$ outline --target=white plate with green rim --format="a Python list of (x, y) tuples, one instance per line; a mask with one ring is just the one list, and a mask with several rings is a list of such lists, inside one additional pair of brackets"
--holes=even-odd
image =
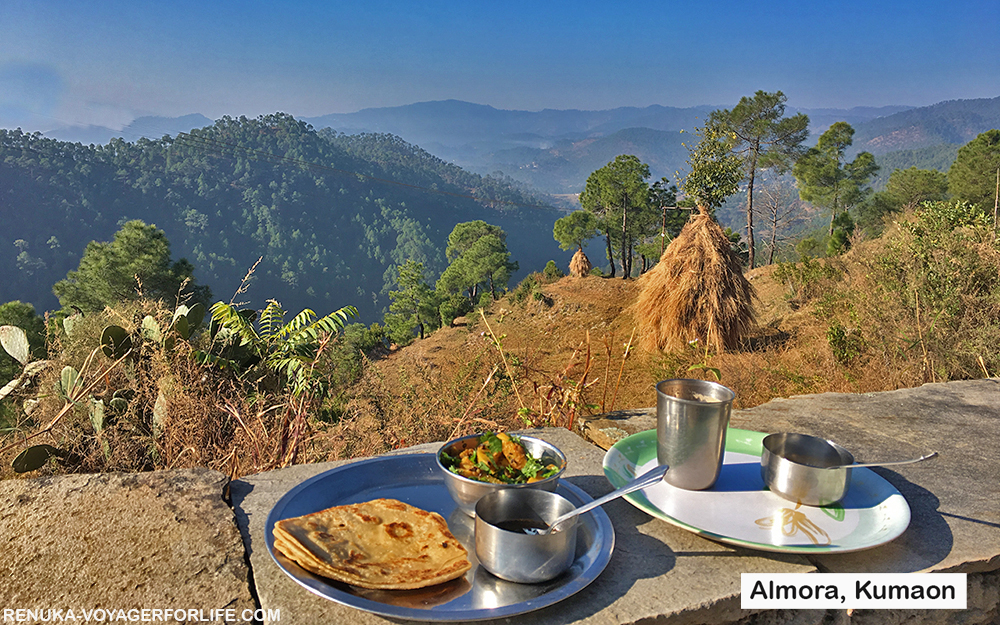
[[(854, 469), (847, 496), (838, 504), (821, 507), (797, 505), (774, 494), (765, 487), (759, 468), (764, 433), (728, 428), (724, 462), (719, 478), (713, 488), (702, 491), (689, 491), (664, 483), (626, 495), (625, 499), (650, 515), (711, 539), (734, 545), (773, 552), (798, 553), (840, 553), (867, 549), (889, 542), (902, 534), (909, 525), (910, 509), (904, 497), (888, 482), (867, 468)], [(656, 464), (656, 430), (649, 430), (627, 437), (613, 446), (604, 457), (604, 473), (613, 487), (619, 488)]]

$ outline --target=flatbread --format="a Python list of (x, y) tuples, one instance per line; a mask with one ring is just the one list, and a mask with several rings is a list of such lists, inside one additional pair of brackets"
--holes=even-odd
[(312, 514), (283, 520), (276, 523), (273, 532), (275, 547), (287, 557), (314, 574), (368, 589), (397, 590), (414, 589), (441, 583), (464, 575), (471, 567), (465, 547), (451, 534), (443, 517), (392, 499), (377, 499), (363, 503), (333, 507)]

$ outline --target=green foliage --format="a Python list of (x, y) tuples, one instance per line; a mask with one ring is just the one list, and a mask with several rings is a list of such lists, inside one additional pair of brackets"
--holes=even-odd
[(388, 292), (392, 302), (384, 321), (391, 341), (403, 347), (413, 341), (415, 328), (420, 339), (425, 337), (425, 331), (433, 331), (441, 324), (438, 310), (439, 298), (425, 281), (423, 264), (410, 260), (397, 268), (396, 290)]
[(848, 212), (842, 212), (834, 219), (833, 226), (833, 233), (829, 238), (827, 244), (826, 255), (829, 257), (837, 255), (847, 250), (850, 244), (850, 238), (853, 234), (855, 229), (855, 224)]
[(948, 180), (946, 175), (939, 171), (911, 167), (907, 169), (897, 169), (891, 173), (883, 191), (879, 191), (857, 206), (858, 226), (870, 234), (876, 236), (882, 233), (884, 217), (905, 210), (911, 210), (928, 201), (942, 201), (948, 197)]
[(853, 140), (854, 130), (847, 122), (836, 122), (820, 137), (816, 146), (808, 150), (794, 165), (793, 173), (798, 183), (801, 199), (830, 210), (831, 216), (829, 234), (833, 234), (835, 218), (841, 213), (862, 202), (870, 192), (868, 185), (879, 168), (870, 152), (860, 152), (853, 161), (847, 162), (845, 155)]
[(827, 340), (836, 361), (843, 365), (850, 365), (864, 352), (865, 342), (859, 330), (849, 329), (838, 323), (835, 323), (829, 326), (826, 335)]
[(631, 276), (631, 265), (635, 243), (648, 235), (653, 213), (659, 215), (659, 207), (652, 208), (650, 187), (645, 181), (650, 175), (649, 166), (639, 160), (636, 156), (623, 154), (590, 175), (580, 196), (580, 202), (584, 209), (597, 217), (600, 230), (606, 237), (608, 256), (614, 274), (613, 248), (617, 247), (624, 278)]
[(553, 232), (553, 237), (559, 244), (560, 249), (567, 250), (575, 248), (581, 249), (587, 242), (600, 233), (600, 222), (594, 213), (586, 210), (580, 210), (572, 213), (555, 221)]
[[(317, 131), (286, 114), (248, 118), (224, 117), (211, 126), (174, 137), (130, 143), (117, 138), (104, 146), (86, 146), (47, 139), (41, 135), (0, 129), (0, 176), (3, 180), (6, 244), (0, 246), (0, 302), (17, 298), (34, 303), (39, 310), (58, 307), (50, 287), (78, 267), (88, 241), (109, 241), (128, 219), (138, 219), (163, 229), (175, 258), (186, 257), (196, 269), (198, 285), (238, 284), (259, 257), (247, 305), (264, 308), (263, 293), (269, 294), (295, 311), (306, 307), (332, 310), (339, 301), (356, 300), (366, 323), (380, 318), (389, 303), (385, 270), (411, 259), (422, 262), (428, 275), (435, 279), (446, 266), (444, 250), (448, 233), (456, 223), (482, 218), (519, 234), (511, 249), (522, 262), (540, 268), (555, 249), (548, 236), (559, 212), (536, 207), (547, 203), (508, 179), (469, 173), (391, 135), (343, 135), (330, 131)], [(122, 271), (124, 289), (130, 297), (137, 286), (130, 273)], [(168, 290), (164, 301), (175, 306), (177, 292)]]
[(924, 148), (909, 149), (899, 150), (877, 155), (876, 159), (881, 169), (873, 181), (873, 188), (880, 191), (885, 189), (888, 179), (892, 172), (912, 168), (924, 170), (935, 170), (941, 172), (947, 172), (956, 158), (958, 149), (962, 146), (955, 144), (946, 143)]
[(192, 277), (193, 267), (185, 258), (175, 262), (170, 261), (170, 246), (162, 230), (134, 219), (125, 224), (110, 243), (91, 242), (87, 246), (78, 268), (68, 273), (66, 279), (56, 283), (52, 288), (65, 308), (76, 306), (86, 311), (97, 311), (122, 301), (136, 300), (142, 297), (169, 302), (190, 297), (197, 302), (207, 301), (211, 295), (207, 287), (195, 286)]
[(366, 326), (360, 322), (345, 325), (342, 332), (330, 349), (328, 360), (332, 387), (343, 390), (358, 381), (362, 376), (364, 359), (378, 356), (387, 349), (388, 328), (376, 323)]
[(516, 288), (511, 291), (510, 299), (513, 303), (518, 304), (524, 303), (530, 295), (538, 291), (539, 287), (539, 281), (537, 273), (532, 273), (527, 276), (518, 284)]
[(753, 98), (743, 97), (733, 110), (717, 110), (712, 112), (706, 126), (712, 136), (725, 139), (733, 154), (742, 160), (743, 178), (747, 183), (746, 217), (748, 244), (748, 264), (752, 269), (755, 265), (754, 250), (755, 246), (754, 209), (754, 189), (758, 170), (771, 169), (780, 173), (787, 170), (793, 161), (800, 157), (804, 151), (801, 146), (808, 136), (808, 117), (801, 113), (789, 118), (784, 117), (786, 97), (780, 90), (774, 93), (757, 91)]
[(451, 326), (454, 320), (459, 317), (465, 315), (473, 310), (472, 305), (467, 297), (460, 294), (452, 294), (444, 297), (439, 306), (439, 312), (442, 326)]
[(308, 392), (324, 392), (323, 384), (313, 366), (320, 348), (340, 332), (348, 318), (357, 315), (356, 309), (348, 305), (319, 319), (311, 309), (305, 309), (286, 324), (283, 319), (285, 312), (276, 301), (271, 300), (261, 313), (256, 328), (253, 322), (254, 316), (223, 302), (218, 302), (211, 307), (212, 322), (219, 329), (213, 336), (213, 353), (198, 352), (195, 356), (206, 364), (223, 364), (220, 359), (238, 352), (245, 356), (239, 361), (227, 359), (226, 365), (254, 370), (261, 369), (260, 373), (276, 375), (282, 384), (290, 387), (295, 396)]
[(797, 243), (795, 249), (800, 259), (804, 261), (810, 259), (815, 258), (821, 254), (822, 246), (814, 237), (806, 237)]
[(444, 297), (464, 292), (468, 295), (470, 308), (479, 302), (483, 288), (488, 288), (488, 294), (494, 301), (498, 296), (498, 291), (506, 290), (510, 277), (518, 268), (517, 262), (510, 260), (510, 253), (506, 245), (506, 234), (498, 227), (478, 220), (457, 224), (450, 235), (446, 253), (451, 263), (441, 275), (436, 284), (436, 290)]
[(554, 260), (549, 260), (541, 273), (547, 282), (553, 282), (565, 276), (564, 272), (559, 269)]
[(698, 130), (699, 142), (693, 147), (689, 147), (689, 172), (681, 185), (681, 190), (699, 206), (711, 211), (719, 207), (730, 196), (736, 192), (743, 177), (743, 161), (732, 151), (728, 135), (717, 125), (708, 124)]
[(957, 156), (948, 173), (949, 190), (955, 198), (984, 207), (993, 207), (996, 201), (997, 183), (1000, 170), (1000, 130), (993, 129), (979, 135), (974, 139), (959, 149)]
[(960, 200), (924, 204), (917, 210), (913, 219), (902, 223), (899, 234), (889, 240), (886, 249), (871, 261), (869, 271), (889, 318), (877, 319), (880, 324), (897, 324), (904, 318), (909, 329), (903, 337), (908, 349), (923, 353), (928, 379), (950, 379), (975, 376), (980, 369), (977, 359), (984, 356), (993, 368), (997, 359), (997, 319), (1000, 315), (1000, 247), (993, 237), (990, 219), (979, 206)]

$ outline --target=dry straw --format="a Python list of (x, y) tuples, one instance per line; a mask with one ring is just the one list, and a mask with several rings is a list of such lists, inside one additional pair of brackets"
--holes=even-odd
[(588, 258), (584, 253), (582, 249), (578, 249), (572, 258), (569, 267), (571, 276), (583, 277), (588, 276), (592, 268), (592, 265)]
[(640, 279), (641, 291), (635, 303), (634, 315), (640, 330), (640, 345), (648, 351), (662, 351), (680, 349), (688, 342), (696, 339), (719, 352), (737, 347), (740, 339), (756, 326), (753, 304), (756, 294), (753, 287), (743, 275), (741, 265), (722, 229), (710, 216), (703, 212), (693, 217), (664, 252), (658, 264)]

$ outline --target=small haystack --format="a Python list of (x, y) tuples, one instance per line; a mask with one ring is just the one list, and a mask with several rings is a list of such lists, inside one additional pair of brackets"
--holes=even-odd
[(571, 276), (583, 277), (588, 276), (592, 268), (592, 264), (581, 248), (572, 257), (569, 267)]
[(739, 261), (722, 229), (709, 215), (703, 211), (691, 219), (664, 252), (658, 264), (641, 278), (641, 291), (634, 306), (634, 316), (639, 329), (641, 346), (649, 351), (679, 349), (695, 338), (721, 353), (724, 349), (736, 347), (740, 338), (756, 326), (753, 300), (757, 298), (754, 288), (744, 276)]

